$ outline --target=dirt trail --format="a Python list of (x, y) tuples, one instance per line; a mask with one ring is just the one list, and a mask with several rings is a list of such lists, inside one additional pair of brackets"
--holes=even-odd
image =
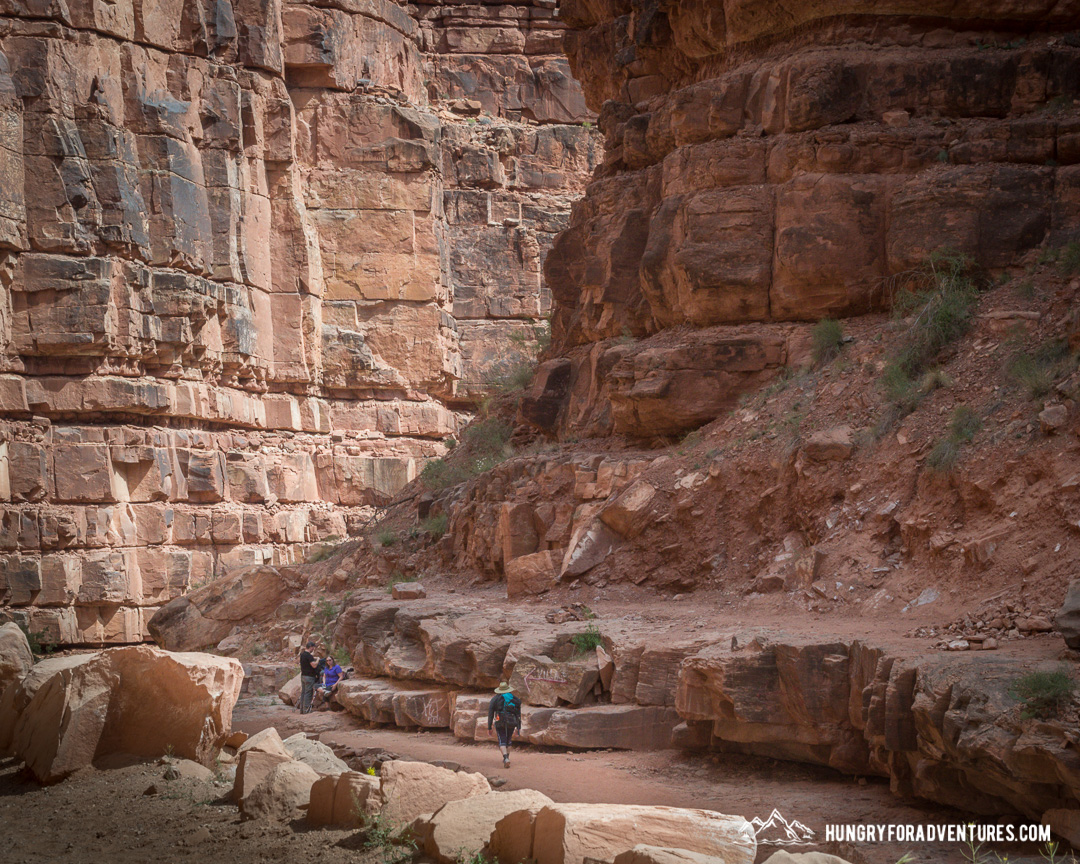
[[(502, 789), (534, 788), (561, 802), (640, 804), (703, 808), (766, 819), (775, 807), (789, 819), (797, 819), (823, 837), (825, 824), (847, 823), (904, 824), (961, 823), (969, 821), (968, 815), (934, 805), (918, 806), (893, 797), (885, 781), (871, 778), (861, 782), (822, 768), (741, 755), (694, 756), (671, 750), (650, 752), (604, 751), (567, 752), (559, 749), (522, 746), (513, 751), (511, 769), (503, 770), (497, 746), (458, 741), (448, 732), (411, 732), (387, 728), (367, 728), (345, 713), (319, 713), (305, 716), (266, 697), (242, 701), (237, 708), (234, 726), (249, 733), (274, 725), (282, 735), (304, 730), (333, 747), (380, 748), (404, 758), (453, 761), (468, 770), (507, 780)], [(958, 864), (964, 860), (959, 847), (934, 844), (907, 845), (883, 844), (856, 849), (807, 846), (844, 855), (855, 864), (892, 864), (908, 851), (915, 854), (911, 861)], [(757, 860), (762, 861), (777, 847), (764, 847)]]

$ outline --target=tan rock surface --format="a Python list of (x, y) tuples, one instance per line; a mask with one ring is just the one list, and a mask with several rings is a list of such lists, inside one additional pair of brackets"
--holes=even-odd
[(132, 647), (107, 651), (51, 664), (17, 686), (11, 703), (4, 702), (4, 726), (13, 729), (10, 748), (42, 782), (54, 782), (106, 755), (120, 752), (153, 757), (169, 752), (201, 762), (209, 760), (218, 741), (229, 733), (233, 706), (238, 698), (243, 670), (236, 660), (199, 654), (173, 654), (146, 647)]
[(8, 623), (0, 626), (0, 697), (10, 684), (20, 681), (28, 674), (33, 664), (33, 657), (28, 640), (20, 628), (15, 623)]
[(540, 810), (533, 824), (533, 856), (539, 864), (580, 864), (587, 858), (609, 860), (638, 844), (685, 849), (736, 864), (752, 864), (757, 848), (752, 829), (743, 817), (728, 816), (710, 811), (629, 805), (557, 804)]
[(380, 774), (380, 814), (392, 824), (403, 826), (423, 814), (433, 813), (448, 802), (485, 794), (492, 790), (483, 775), (457, 772), (424, 763), (399, 761), (383, 762)]
[(311, 767), (301, 762), (289, 761), (274, 765), (262, 780), (246, 795), (240, 801), (241, 814), (246, 818), (286, 821), (299, 817), (308, 808), (312, 786), (320, 777)]
[(463, 855), (473, 855), (486, 847), (497, 823), (510, 813), (525, 810), (535, 813), (553, 802), (545, 795), (529, 788), (507, 792), (494, 791), (447, 803), (429, 817), (422, 817), (414, 823), (412, 829), (425, 853), (443, 864), (452, 864)]

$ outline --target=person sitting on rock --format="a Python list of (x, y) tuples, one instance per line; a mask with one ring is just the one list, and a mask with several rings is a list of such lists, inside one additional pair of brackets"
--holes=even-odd
[(332, 655), (328, 653), (323, 660), (322, 683), (316, 690), (317, 707), (327, 706), (330, 698), (337, 688), (343, 673), (342, 668)]
[(299, 707), (301, 713), (305, 714), (311, 711), (313, 697), (319, 673), (318, 665), (312, 652), (316, 645), (315, 640), (309, 640), (299, 655), (301, 682), (301, 691)]
[(494, 697), (490, 701), (488, 711), (488, 725), (489, 735), (492, 734), (493, 722), (503, 757), (504, 768), (509, 768), (509, 751), (512, 737), (515, 731), (520, 735), (521, 727), (521, 702), (513, 693), (508, 683), (504, 681), (496, 688)]

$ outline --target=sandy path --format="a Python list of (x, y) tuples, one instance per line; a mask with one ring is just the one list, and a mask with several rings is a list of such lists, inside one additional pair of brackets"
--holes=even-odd
[[(380, 748), (409, 759), (453, 761), (468, 770), (507, 780), (502, 789), (534, 788), (561, 802), (637, 804), (696, 807), (766, 819), (774, 807), (789, 819), (797, 819), (822, 836), (826, 823), (903, 823), (920, 824), (969, 821), (966, 815), (943, 807), (911, 805), (891, 795), (886, 781), (870, 778), (863, 783), (822, 768), (762, 758), (733, 755), (698, 756), (670, 750), (650, 752), (606, 751), (570, 752), (554, 748), (523, 746), (513, 750), (511, 769), (503, 770), (497, 746), (458, 741), (448, 732), (411, 732), (388, 728), (367, 728), (343, 712), (302, 716), (288, 707), (265, 698), (241, 702), (233, 725), (249, 733), (274, 725), (282, 735), (305, 730), (333, 747)], [(827, 850), (844, 854), (855, 864), (892, 864), (907, 851), (916, 854), (912, 861), (951, 864), (964, 860), (958, 848), (933, 844), (907, 846), (887, 845)], [(757, 860), (763, 861), (776, 847), (765, 848)]]

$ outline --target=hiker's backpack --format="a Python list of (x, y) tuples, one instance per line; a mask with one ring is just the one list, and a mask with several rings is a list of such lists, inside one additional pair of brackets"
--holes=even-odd
[(502, 701), (500, 706), (496, 710), (496, 720), (500, 725), (517, 727), (520, 723), (521, 704), (519, 700), (511, 694), (507, 693), (502, 695)]

